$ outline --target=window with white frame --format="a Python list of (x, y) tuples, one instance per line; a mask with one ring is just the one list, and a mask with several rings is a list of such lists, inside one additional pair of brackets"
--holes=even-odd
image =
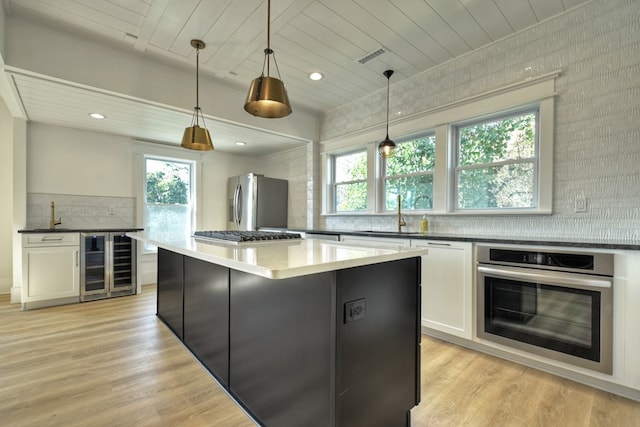
[[(195, 166), (194, 162), (174, 159), (145, 156), (144, 161), (144, 228), (155, 236), (164, 236), (169, 237), (179, 235), (189, 235), (193, 232), (195, 197), (194, 187)], [(154, 250), (153, 246), (145, 247), (146, 251)]]
[(416, 210), (432, 210), (434, 191), (433, 184), (433, 174), (435, 166), (435, 134), (431, 133), (397, 143), (393, 155), (383, 160), (381, 178), (383, 183), (384, 193), (383, 203), (385, 211), (397, 209), (397, 199), (400, 194), (402, 202), (402, 209), (407, 211)]
[[(385, 214), (397, 209), (397, 196), (402, 195), (402, 209), (417, 212), (427, 210), (434, 214), (477, 215), (513, 215), (550, 214), (553, 209), (554, 128), (556, 84), (560, 72), (552, 72), (529, 80), (475, 95), (395, 124), (394, 134), (398, 146), (390, 160), (379, 160), (376, 153), (378, 130), (373, 130), (323, 144), (329, 159), (339, 156), (343, 147), (361, 145), (362, 172), (368, 170), (368, 176), (363, 174), (357, 179), (345, 180), (345, 185), (357, 182), (362, 196), (357, 210), (372, 214)], [(351, 199), (352, 193), (338, 197), (333, 172), (335, 165), (327, 161), (325, 204), (327, 214), (348, 212), (352, 209), (336, 209), (336, 200)], [(418, 155), (419, 150), (433, 153), (433, 157)], [(369, 192), (365, 208), (365, 188)], [(367, 169), (364, 165), (366, 155), (369, 162)], [(403, 139), (402, 135), (419, 135), (412, 137)]]
[(331, 161), (332, 179), (330, 184), (332, 193), (332, 211), (337, 213), (340, 212), (355, 212), (367, 210), (367, 149), (363, 150), (344, 154), (339, 154), (331, 156)]
[(539, 110), (536, 108), (507, 115), (498, 116), (462, 125), (455, 126), (455, 149), (456, 155), (454, 173), (454, 210), (512, 210), (537, 208), (538, 200), (537, 176), (538, 170), (538, 132)]

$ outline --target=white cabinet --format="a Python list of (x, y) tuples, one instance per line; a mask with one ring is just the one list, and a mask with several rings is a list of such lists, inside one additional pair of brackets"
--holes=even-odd
[(396, 249), (399, 247), (410, 247), (410, 239), (394, 238), (368, 237), (364, 236), (341, 235), (339, 240), (345, 243), (370, 247)]
[(624, 368), (624, 385), (640, 391), (640, 331), (638, 327), (640, 323), (640, 252), (629, 252), (615, 253), (614, 294), (614, 325), (616, 325), (616, 320), (620, 320), (621, 325), (614, 328), (614, 363), (621, 358)]
[(473, 266), (472, 243), (436, 241), (416, 239), (410, 241), (412, 247), (427, 248), (429, 253), (422, 256), (422, 326), (467, 339), (472, 339), (473, 311), (472, 299), (473, 295)]
[(79, 238), (78, 233), (44, 233), (32, 234), (23, 234), (22, 274), (23, 282), (21, 300), (23, 309), (28, 309), (75, 302), (79, 302)]

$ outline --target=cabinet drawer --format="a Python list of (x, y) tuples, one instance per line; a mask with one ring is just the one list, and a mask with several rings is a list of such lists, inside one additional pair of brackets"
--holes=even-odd
[(61, 246), (79, 246), (79, 233), (56, 233), (45, 233), (23, 234), (23, 247), (38, 247)]

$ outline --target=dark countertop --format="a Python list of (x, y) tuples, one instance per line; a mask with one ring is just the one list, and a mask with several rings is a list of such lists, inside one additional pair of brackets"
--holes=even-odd
[(117, 232), (142, 231), (145, 229), (141, 228), (118, 227), (116, 228), (62, 228), (51, 229), (47, 228), (39, 229), (26, 229), (18, 230), (18, 233), (71, 233), (76, 232), (80, 233), (85, 232), (89, 233), (112, 232)]
[(347, 235), (372, 237), (398, 238), (432, 240), (440, 240), (479, 243), (502, 244), (508, 244), (538, 246), (552, 246), (582, 248), (626, 250), (640, 250), (640, 241), (628, 240), (591, 239), (569, 238), (561, 238), (518, 236), (483, 236), (465, 235), (430, 233), (424, 234), (417, 232), (373, 231), (324, 230), (286, 229), (291, 231), (330, 235)]

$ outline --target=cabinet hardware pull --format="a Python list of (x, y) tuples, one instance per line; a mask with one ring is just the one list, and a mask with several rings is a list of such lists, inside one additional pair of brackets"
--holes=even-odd
[(451, 246), (451, 244), (449, 243), (437, 243), (429, 242), (426, 244), (436, 246)]
[(41, 241), (62, 241), (63, 239), (62, 237), (58, 237), (54, 238), (50, 237), (43, 237)]

